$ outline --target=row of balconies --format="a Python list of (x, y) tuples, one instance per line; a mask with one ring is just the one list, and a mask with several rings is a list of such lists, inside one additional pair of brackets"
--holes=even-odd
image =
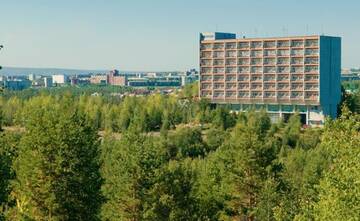
[(276, 78), (266, 77), (262, 78), (262, 76), (255, 76), (251, 77), (247, 76), (239, 75), (237, 80), (235, 76), (226, 76), (226, 78), (223, 76), (219, 76), (217, 75), (212, 78), (211, 76), (202, 76), (201, 79), (202, 82), (212, 82), (210, 81), (219, 82), (225, 82), (223, 81), (230, 82), (237, 82), (235, 81), (242, 82), (250, 82), (248, 81), (255, 82), (303, 82), (301, 81), (308, 82), (318, 82), (318, 76), (305, 76), (305, 78), (300, 77), (296, 77), (282, 76)]
[(201, 52), (201, 58), (223, 58), (228, 57), (226, 58), (247, 57), (274, 57), (278, 56), (281, 57), (285, 57), (294, 56), (292, 57), (301, 56), (318, 56), (319, 54), (319, 50), (317, 49), (305, 49), (305, 51), (301, 49), (294, 49), (290, 51), (291, 50), (285, 49), (281, 49), (277, 50), (251, 50), (229, 51), (223, 52), (225, 51), (205, 51)]
[(306, 58), (305, 59), (296, 57), (291, 59), (282, 57), (280, 58), (249, 58), (229, 59), (223, 60), (225, 59), (216, 59), (212, 60), (208, 59), (202, 59), (201, 62), (201, 66), (217, 66), (232, 65), (230, 66), (241, 65), (245, 66), (248, 65), (280, 65), (303, 65), (303, 64), (307, 65), (309, 64), (314, 65), (319, 64), (319, 59), (318, 57), (314, 57)]
[(220, 67), (216, 67), (212, 68), (208, 67), (202, 67), (201, 69), (201, 73), (204, 74), (208, 74), (215, 73), (213, 74), (233, 73), (231, 74), (240, 73), (259, 73), (259, 74), (263, 73), (267, 74), (267, 73), (271, 74), (292, 73), (318, 73), (319, 71), (319, 67), (317, 66), (310, 66), (304, 65), (306, 66), (263, 66), (265, 67), (259, 66), (251, 66), (229, 67), (225, 67), (227, 68)]
[[(268, 98), (277, 99), (292, 99), (311, 100), (318, 100), (318, 93), (316, 92), (305, 93), (301, 92), (276, 92), (278, 93), (272, 92), (267, 92), (255, 91), (247, 92), (242, 91), (238, 92), (238, 99), (245, 99), (243, 98), (252, 99), (270, 99)], [(223, 99), (225, 94), (227, 98), (228, 97), (236, 98), (236, 91), (225, 91), (227, 92), (219, 91), (215, 91), (213, 94), (214, 94), (213, 98), (218, 99)], [(210, 91), (202, 91), (202, 96), (208, 97), (207, 96), (211, 97), (212, 96), (212, 92)]]
[(278, 41), (272, 40), (257, 41), (235, 42), (229, 42), (225, 43), (223, 42), (213, 43), (215, 44), (209, 43), (202, 43), (200, 47), (202, 51), (203, 50), (209, 50), (213, 49), (217, 50), (228, 49), (238, 49), (259, 48), (274, 48), (301, 47), (317, 47), (319, 46), (318, 39), (306, 39), (304, 44), (304, 40), (276, 40)]
[(255, 82), (249, 83), (232, 83), (226, 82), (228, 83), (213, 83), (215, 84), (207, 83), (202, 83), (201, 85), (201, 89), (213, 89), (211, 88), (218, 89), (236, 89), (236, 85), (238, 85), (238, 89), (241, 90), (250, 89), (248, 88), (254, 89), (275, 90), (286, 90), (301, 91), (303, 90), (308, 91), (313, 90), (317, 91), (319, 89), (319, 85), (315, 83), (307, 83), (303, 84), (295, 83), (288, 84), (290, 83), (263, 83), (265, 84), (259, 83), (253, 83)]

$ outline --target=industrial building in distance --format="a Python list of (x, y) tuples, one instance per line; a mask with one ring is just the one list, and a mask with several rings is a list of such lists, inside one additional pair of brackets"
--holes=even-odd
[(337, 113), (337, 106), (340, 101), (341, 93), (341, 38), (320, 35), (308, 36), (264, 38), (241, 38), (237, 39), (235, 34), (215, 32), (217, 33), (200, 33), (200, 70), (199, 93), (200, 97), (209, 99), (214, 104), (230, 104), (232, 109), (239, 111), (245, 111), (253, 108), (258, 110), (263, 109), (267, 111), (273, 121), (283, 118), (287, 119), (292, 113), (299, 112), (303, 123), (309, 125), (323, 125), (326, 115), (335, 118)]

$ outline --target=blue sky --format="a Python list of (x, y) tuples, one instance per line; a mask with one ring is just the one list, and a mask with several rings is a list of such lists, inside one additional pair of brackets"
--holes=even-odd
[(58, 1), (54, 0), (0, 0), (0, 44), (4, 44), (5, 48), (0, 52), (0, 64), (4, 66), (27, 67), (45, 67), (99, 69), (117, 68), (121, 70), (146, 70), (150, 71), (167, 70), (183, 70), (198, 66), (198, 33), (205, 31), (218, 31), (231, 32), (250, 37), (257, 37), (291, 35), (322, 34), (338, 36), (342, 36), (342, 59), (343, 67), (360, 67), (360, 1), (356, 0), (339, 1), (333, 0), (192, 0), (65, 0)]

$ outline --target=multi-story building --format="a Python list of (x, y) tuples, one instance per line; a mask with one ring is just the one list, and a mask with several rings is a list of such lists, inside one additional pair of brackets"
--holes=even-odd
[(53, 84), (63, 84), (67, 83), (68, 79), (66, 75), (62, 74), (54, 74), (56, 75), (52, 75), (52, 78)]
[(119, 71), (117, 70), (114, 70), (110, 71), (107, 75), (107, 80), (110, 85), (122, 86), (126, 86), (127, 84), (127, 77), (125, 76), (120, 76)]
[(257, 109), (265, 109), (274, 121), (282, 117), (286, 119), (295, 112), (299, 112), (303, 122), (309, 125), (320, 125), (324, 123), (325, 116), (336, 117), (338, 104), (341, 96), (340, 84), (341, 62), (341, 38), (320, 35), (312, 36), (283, 37), (269, 38), (246, 38), (236, 39), (235, 34), (223, 33), (201, 33), (200, 38), (200, 71), (199, 92), (201, 98), (207, 98), (214, 104), (230, 104), (233, 110), (244, 111), (252, 108)]

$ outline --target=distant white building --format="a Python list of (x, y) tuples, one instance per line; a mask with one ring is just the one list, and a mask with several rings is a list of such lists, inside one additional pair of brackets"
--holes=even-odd
[(65, 84), (67, 81), (67, 76), (62, 74), (55, 74), (57, 75), (52, 75), (52, 83), (55, 84)]
[(36, 77), (36, 75), (34, 74), (29, 74), (28, 78), (30, 81), (34, 81)]
[(49, 88), (47, 87), (52, 87), (53, 85), (53, 81), (52, 77), (45, 77), (43, 78), (44, 80), (44, 87)]

